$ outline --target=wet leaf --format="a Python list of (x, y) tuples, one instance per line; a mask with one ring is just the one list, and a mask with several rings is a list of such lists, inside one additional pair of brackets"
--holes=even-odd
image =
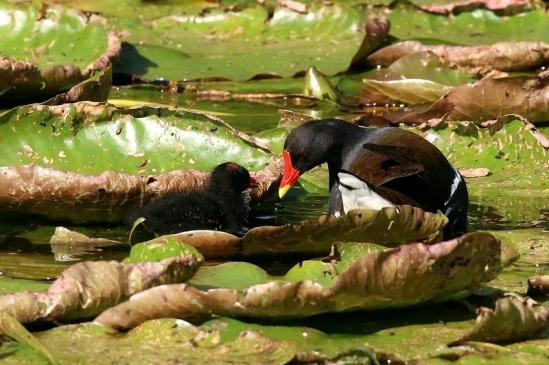
[(47, 359), (50, 364), (57, 365), (58, 363), (44, 345), (37, 339), (14, 318), (6, 312), (0, 312), (0, 332), (18, 341), (19, 342), (28, 346), (38, 353), (39, 353)]
[(170, 258), (157, 262), (146, 262), (134, 264), (123, 264), (113, 261), (82, 262), (74, 265), (65, 270), (60, 276), (50, 287), (46, 293), (19, 292), (0, 296), (0, 310), (9, 314), (22, 323), (27, 323), (39, 321), (71, 321), (93, 317), (107, 308), (127, 299), (131, 295), (156, 285), (181, 282), (191, 277), (202, 263), (201, 259), (191, 254)]
[(529, 298), (516, 295), (510, 295), (496, 301), (495, 309), (482, 307), (477, 312), (477, 319), (474, 328), (460, 339), (457, 343), (461, 343), (465, 341), (506, 342), (528, 339), (533, 337), (545, 327), (549, 318), (549, 310), (542, 305)]
[(450, 13), (462, 10), (470, 10), (471, 8), (484, 7), (491, 10), (504, 10), (508, 11), (519, 10), (530, 7), (532, 4), (532, 0), (458, 0), (456, 1), (436, 1), (433, 3), (429, 1), (425, 2), (419, 1), (411, 1), (418, 7), (426, 11), (438, 14), (450, 14)]
[(445, 215), (425, 212), (418, 208), (410, 206), (398, 206), (374, 210), (363, 209), (350, 211), (347, 215), (337, 218), (333, 216), (322, 216), (317, 219), (305, 221), (298, 224), (278, 226), (263, 226), (253, 228), (240, 238), (224, 232), (212, 231), (191, 231), (163, 237), (172, 237), (195, 246), (206, 258), (244, 256), (256, 256), (286, 253), (327, 254), (332, 244), (337, 241), (348, 242), (368, 242), (390, 246), (400, 243), (426, 239), (436, 240), (447, 221)]
[(54, 105), (68, 103), (74, 103), (80, 101), (106, 101), (110, 92), (112, 81), (112, 66), (108, 66), (103, 70), (97, 71), (92, 74), (90, 78), (81, 82), (70, 88), (67, 92), (59, 94), (52, 98), (43, 103), (49, 105)]
[[(95, 73), (106, 69), (112, 60), (120, 52), (120, 43), (117, 36), (112, 32), (108, 32), (104, 24), (104, 19), (97, 16), (87, 17), (76, 11), (58, 6), (48, 7), (43, 11), (27, 4), (16, 5), (9, 2), (3, 2), (0, 6), (0, 15), (5, 21), (0, 26), (3, 36), (0, 42), (0, 74), (0, 92), (4, 101), (12, 99), (32, 99), (48, 97), (60, 93), (89, 78)], [(76, 93), (82, 94), (82, 85), (77, 90), (68, 93), (74, 97)]]
[(16, 108), (0, 115), (0, 130), (7, 136), (0, 145), (0, 150), (5, 152), (0, 160), (1, 209), (46, 215), (50, 218), (67, 219), (75, 221), (117, 221), (151, 197), (175, 191), (190, 191), (202, 189), (207, 181), (209, 174), (199, 169), (211, 170), (219, 163), (230, 161), (240, 163), (250, 170), (259, 187), (251, 191), (252, 199), (260, 199), (267, 195), (281, 174), (280, 160), (272, 157), (267, 147), (258, 139), (235, 130), (219, 119), (183, 110), (150, 107), (118, 108), (105, 104), (83, 102), (58, 106), (33, 105)]
[(320, 100), (326, 100), (337, 101), (338, 97), (336, 91), (330, 83), (326, 76), (320, 72), (313, 66), (308, 68), (306, 72), (304, 82), (305, 84), (303, 92), (303, 95), (313, 97)]
[(543, 9), (534, 10), (515, 16), (499, 16), (491, 11), (478, 9), (470, 12), (463, 12), (454, 16), (447, 17), (427, 13), (401, 4), (396, 6), (392, 11), (386, 14), (392, 25), (390, 34), (401, 41), (410, 40), (417, 40), (429, 44), (469, 45), (474, 46), (492, 44), (499, 42), (516, 42), (520, 41), (531, 42), (547, 42), (547, 29), (549, 25), (549, 18)]
[(367, 61), (372, 65), (387, 66), (401, 58), (419, 52), (428, 52), (438, 57), (440, 61), (452, 66), (467, 69), (472, 74), (485, 74), (492, 70), (507, 71), (521, 71), (534, 69), (543, 65), (549, 61), (549, 43), (537, 42), (501, 42), (489, 45), (473, 46), (429, 45), (416, 41), (405, 41), (388, 46), (370, 55)]
[(375, 89), (393, 100), (396, 100), (411, 104), (417, 104), (435, 101), (436, 100), (452, 88), (428, 80), (416, 79), (409, 79), (385, 81), (370, 80), (366, 79), (364, 81), (365, 85)]
[[(312, 2), (303, 15), (285, 7), (276, 7), (270, 16), (268, 9), (257, 4), (245, 5), (239, 9), (214, 9), (202, 14), (192, 14), (185, 10), (185, 4), (166, 7), (149, 2), (140, 4), (136, 13), (134, 3), (123, 2), (113, 5), (106, 15), (117, 27), (129, 30), (128, 45), (123, 49), (120, 60), (115, 65), (115, 73), (138, 76), (145, 80), (163, 79), (174, 80), (189, 80), (214, 77), (236, 80), (247, 80), (259, 75), (274, 75), (289, 78), (313, 65), (325, 74), (332, 75), (346, 70), (359, 50), (367, 33), (360, 25), (365, 19), (357, 9), (342, 3), (325, 4)], [(126, 12), (129, 6), (135, 16), (122, 19), (110, 18), (109, 14), (116, 8)], [(372, 46), (363, 48), (371, 48), (385, 38), (386, 33), (380, 31), (373, 37), (378, 41), (364, 41)]]
[(131, 328), (149, 319), (172, 316), (184, 319), (191, 319), (210, 314), (231, 316), (280, 319), (309, 316), (325, 312), (402, 307), (433, 300), (440, 301), (463, 296), (483, 282), (491, 281), (501, 270), (501, 245), (493, 236), (483, 233), (472, 233), (457, 239), (432, 245), (416, 244), (402, 245), (398, 248), (381, 252), (375, 252), (357, 260), (339, 274), (331, 286), (323, 286), (313, 278), (294, 282), (274, 281), (259, 283), (242, 290), (218, 288), (202, 291), (186, 284), (165, 285), (156, 287), (134, 296), (130, 300), (103, 312), (95, 321), (116, 328)]
[(163, 240), (157, 239), (152, 242), (144, 242), (132, 246), (129, 257), (123, 261), (124, 263), (133, 264), (144, 262), (158, 262), (169, 258), (190, 256), (194, 257), (199, 265), (203, 263), (204, 259), (202, 255), (193, 247), (170, 238), (167, 238)]
[(92, 238), (81, 233), (60, 226), (55, 228), (55, 231), (53, 235), (50, 239), (50, 244), (56, 261), (66, 262), (67, 261), (77, 261), (84, 254), (100, 247), (105, 247), (125, 245), (119, 241), (101, 238)]
[(1, 276), (0, 279), (0, 295), (12, 293), (20, 291), (34, 291), (32, 292), (44, 291), (45, 292), (48, 288), (51, 283), (44, 281), (31, 280), (25, 279), (17, 279)]

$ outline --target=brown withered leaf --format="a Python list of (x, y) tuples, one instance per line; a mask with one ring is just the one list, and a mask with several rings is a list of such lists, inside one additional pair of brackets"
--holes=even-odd
[(477, 310), (477, 318), (473, 329), (465, 335), (459, 340), (449, 345), (458, 345), (466, 341), (501, 342), (505, 342), (529, 339), (535, 337), (535, 335), (546, 327), (549, 317), (549, 310), (541, 304), (528, 297), (522, 297), (517, 294), (509, 294), (505, 297), (497, 300), (494, 309), (490, 308), (482, 307)]
[(462, 176), (467, 178), (484, 177), (490, 175), (490, 170), (487, 168), (460, 168), (459, 171)]
[(104, 310), (125, 300), (137, 292), (162, 284), (181, 282), (191, 277), (202, 263), (193, 254), (165, 259), (158, 262), (147, 262), (136, 264), (124, 264), (114, 261), (83, 262), (74, 265), (65, 270), (61, 275), (50, 287), (46, 293), (21, 292), (0, 296), (0, 311), (8, 313), (22, 323), (27, 323), (41, 321), (69, 321), (88, 318), (95, 316)]
[[(174, 192), (186, 192), (205, 189), (210, 173), (200, 170), (188, 169), (176, 170), (157, 176), (140, 176), (114, 172), (106, 172), (96, 176), (86, 176), (81, 174), (35, 165), (24, 166), (0, 167), (0, 210), (15, 211), (45, 215), (53, 219), (70, 219), (84, 221), (119, 221), (130, 212), (154, 197)], [(268, 165), (261, 171), (250, 173), (259, 185), (251, 191), (252, 200), (260, 200), (274, 190), (281, 175), (282, 166), (280, 158), (273, 157)]]
[(184, 284), (158, 286), (134, 296), (129, 300), (102, 313), (95, 321), (119, 329), (131, 328), (149, 319), (171, 316), (190, 320), (212, 314), (227, 316), (279, 319), (304, 317), (321, 313), (376, 309), (407, 306), (432, 300), (440, 301), (464, 296), (484, 282), (492, 280), (502, 270), (501, 259), (501, 243), (488, 233), (471, 233), (456, 239), (432, 245), (418, 243), (403, 245), (391, 250), (372, 253), (357, 260), (339, 274), (333, 285), (326, 287), (312, 280), (289, 282), (277, 280), (253, 285), (243, 290), (218, 288), (202, 291)]
[(287, 253), (327, 254), (332, 244), (337, 241), (344, 242), (369, 242), (388, 246), (420, 240), (436, 240), (447, 221), (443, 214), (433, 214), (411, 206), (397, 206), (384, 208), (380, 210), (360, 209), (351, 211), (346, 215), (338, 218), (334, 216), (322, 216), (317, 219), (303, 221), (297, 224), (288, 224), (281, 226), (264, 226), (252, 228), (241, 238), (225, 232), (202, 230), (184, 232), (169, 236), (194, 246), (207, 258), (266, 255), (270, 252)]
[(549, 295), (549, 275), (536, 275), (528, 278), (528, 295)]
[(368, 56), (367, 60), (370, 65), (388, 66), (397, 60), (412, 53), (421, 52), (429, 52), (439, 57), (441, 61), (455, 67), (465, 68), (474, 74), (484, 74), (490, 70), (509, 71), (521, 71), (536, 68), (549, 62), (549, 43), (539, 42), (501, 42), (490, 45), (468, 46), (426, 45), (417, 41), (404, 41), (383, 48)]
[(366, 35), (361, 44), (357, 52), (353, 57), (351, 63), (351, 67), (364, 65), (366, 61), (366, 57), (382, 45), (383, 41), (387, 38), (390, 28), (390, 21), (384, 17), (374, 17), (369, 19), (365, 26), (366, 28)]
[(409, 113), (403, 116), (398, 121), (416, 125), (426, 124), (433, 125), (442, 120), (457, 121), (471, 121), (479, 123), (499, 118), (511, 114), (517, 114), (531, 121), (542, 121), (549, 120), (549, 72), (544, 72), (536, 76), (518, 76), (493, 79), (484, 79), (477, 82), (456, 87), (437, 100), (424, 112)]

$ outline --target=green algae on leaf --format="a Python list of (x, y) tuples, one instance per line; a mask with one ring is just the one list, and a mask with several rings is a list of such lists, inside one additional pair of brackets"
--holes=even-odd
[(214, 231), (191, 231), (163, 237), (172, 237), (195, 246), (206, 258), (245, 256), (256, 256), (286, 253), (327, 254), (333, 242), (367, 242), (391, 246), (401, 243), (419, 240), (437, 240), (448, 219), (442, 214), (433, 214), (411, 206), (396, 206), (378, 210), (360, 209), (351, 211), (344, 216), (337, 218), (333, 216), (322, 216), (317, 219), (303, 221), (298, 224), (288, 224), (281, 226), (262, 226), (253, 228), (240, 238), (224, 232)]
[(0, 311), (0, 332), (18, 341), (19, 342), (28, 346), (38, 353), (39, 353), (47, 359), (50, 364), (57, 365), (58, 363), (52, 355), (42, 343), (35, 337), (20, 323), (13, 317), (6, 312)]
[(213, 169), (219, 162), (234, 161), (241, 164), (251, 171), (259, 186), (251, 191), (253, 200), (266, 196), (281, 174), (280, 163), (259, 140), (236, 130), (217, 118), (184, 110), (149, 107), (117, 108), (108, 104), (81, 102), (56, 106), (31, 105), (15, 108), (0, 115), (0, 129), (7, 137), (0, 144), (0, 150), (5, 152), (0, 159), (0, 187), (0, 205), (2, 210), (41, 214), (53, 218), (81, 221), (117, 221), (151, 197), (175, 191), (190, 191), (202, 189), (209, 179), (209, 173), (198, 169)]
[(87, 17), (77, 11), (57, 6), (45, 8), (43, 12), (39, 9), (28, 5), (15, 5), (9, 2), (2, 2), (0, 6), (0, 17), (5, 20), (0, 25), (3, 36), (0, 40), (0, 75), (0, 90), (3, 100), (14, 100), (43, 98), (60, 93), (89, 78), (97, 71), (103, 70), (109, 66), (111, 60), (120, 52), (120, 43), (117, 36), (112, 32), (108, 32), (104, 24), (104, 19), (97, 16)]
[(457, 15), (448, 17), (431, 14), (400, 4), (386, 14), (392, 25), (390, 34), (401, 41), (410, 40), (416, 40), (431, 44), (439, 44), (470, 45), (475, 46), (479, 45), (492, 44), (499, 42), (517, 42), (521, 41), (532, 42), (547, 42), (547, 30), (549, 26), (549, 18), (542, 8), (524, 13), (517, 16), (499, 16), (491, 11), (478, 9), (471, 12), (463, 12)]
[[(492, 280), (501, 270), (501, 244), (493, 236), (483, 233), (472, 233), (453, 240), (431, 245), (418, 243), (402, 245), (395, 249), (372, 253), (355, 261), (347, 268), (339, 273), (331, 285), (323, 286), (312, 277), (292, 282), (276, 280), (256, 284), (244, 289), (216, 288), (203, 291), (186, 284), (162, 285), (140, 293), (129, 300), (103, 312), (95, 321), (116, 328), (132, 328), (149, 319), (171, 316), (191, 320), (211, 314), (228, 316), (278, 319), (296, 318), (331, 312), (402, 307), (429, 301), (441, 301), (463, 297), (483, 283)], [(202, 280), (200, 284), (206, 286), (208, 280)]]
[(156, 239), (151, 242), (143, 242), (132, 246), (129, 257), (124, 260), (124, 263), (133, 264), (143, 262), (158, 262), (168, 258), (191, 256), (195, 257), (199, 265), (203, 263), (204, 259), (203, 257), (194, 247), (171, 238), (167, 237), (163, 239)]
[[(145, 80), (163, 79), (178, 80), (189, 80), (214, 77), (236, 80), (247, 80), (259, 75), (275, 75), (289, 78), (313, 65), (328, 76), (344, 71), (348, 68), (368, 33), (359, 25), (366, 19), (356, 8), (340, 3), (313, 3), (303, 15), (284, 7), (276, 7), (271, 15), (265, 6), (257, 4), (231, 9), (214, 9), (202, 14), (190, 14), (185, 12), (185, 5), (168, 7), (147, 3), (140, 5), (140, 10), (135, 16), (123, 19), (109, 18), (115, 25), (129, 30), (130, 34), (127, 40), (131, 44), (121, 56), (122, 62), (115, 64), (115, 73), (137, 76)], [(386, 33), (380, 32), (375, 34), (379, 42), (385, 38)], [(159, 47), (166, 50), (159, 53)], [(145, 14), (138, 19), (137, 14)], [(129, 7), (123, 3), (120, 7)]]
[(173, 257), (156, 262), (147, 262), (132, 264), (123, 264), (113, 261), (82, 262), (74, 265), (65, 270), (60, 276), (50, 287), (46, 293), (34, 293), (26, 291), (0, 296), (0, 310), (11, 315), (24, 324), (39, 321), (71, 321), (88, 318), (95, 316), (104, 310), (128, 298), (138, 292), (157, 285), (181, 282), (191, 277), (202, 263), (201, 258), (189, 254), (184, 256)]

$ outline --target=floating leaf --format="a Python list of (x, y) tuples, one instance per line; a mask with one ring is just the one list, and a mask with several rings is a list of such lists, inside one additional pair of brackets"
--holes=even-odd
[(461, 120), (479, 122), (495, 119), (510, 114), (518, 114), (532, 121), (542, 121), (549, 120), (549, 112), (546, 95), (549, 88), (549, 72), (544, 72), (537, 77), (525, 76), (518, 76), (493, 79), (487, 78), (474, 83), (456, 87), (435, 102), (424, 112), (410, 113), (403, 116), (399, 121), (417, 125), (434, 120), (448, 120), (452, 121)]
[(131, 328), (147, 320), (166, 316), (187, 319), (194, 319), (210, 314), (230, 316), (279, 319), (309, 316), (325, 312), (402, 307), (433, 300), (439, 301), (464, 296), (483, 282), (491, 281), (501, 270), (501, 244), (493, 236), (483, 233), (472, 233), (456, 239), (432, 245), (417, 244), (407, 244), (391, 250), (373, 253), (355, 261), (346, 269), (339, 273), (331, 286), (324, 286), (311, 278), (294, 282), (272, 281), (253, 285), (243, 290), (219, 288), (202, 291), (186, 284), (162, 285), (140, 293), (129, 300), (102, 313), (95, 321), (116, 328)]
[(522, 340), (532, 338), (545, 327), (549, 319), (549, 310), (542, 305), (529, 298), (522, 297), (517, 294), (507, 296), (497, 300), (494, 309), (482, 307), (477, 312), (477, 319), (473, 329), (454, 344), (462, 343), (466, 341), (503, 342)]
[(549, 26), (549, 18), (542, 8), (524, 13), (517, 16), (499, 16), (491, 11), (478, 9), (470, 12), (463, 12), (457, 15), (448, 17), (431, 14), (400, 4), (393, 8), (391, 12), (386, 14), (392, 25), (390, 34), (401, 41), (410, 40), (416, 40), (431, 44), (438, 44), (443, 43), (455, 45), (470, 45), (474, 46), (486, 44), (493, 44), (499, 42), (516, 42), (520, 41), (533, 42), (547, 42), (547, 30)]
[(446, 217), (442, 214), (433, 214), (411, 206), (397, 206), (376, 210), (362, 209), (350, 211), (347, 215), (337, 218), (333, 216), (326, 216), (292, 225), (255, 227), (248, 231), (243, 237), (239, 238), (228, 233), (216, 231), (188, 231), (169, 236), (190, 244), (194, 246), (207, 258), (243, 256), (253, 256), (287, 253), (327, 254), (333, 242), (368, 242), (385, 245), (390, 245), (424, 239), (436, 239), (447, 221)]
[[(97, 16), (87, 17), (76, 11), (58, 6), (46, 8), (43, 12), (34, 6), (18, 5), (4, 1), (0, 6), (0, 17), (5, 20), (0, 25), (3, 36), (0, 41), (0, 75), (0, 90), (3, 100), (28, 99), (42, 98), (58, 94), (91, 77), (96, 72), (104, 70), (109, 66), (111, 60), (120, 52), (120, 42), (115, 34), (106, 30), (103, 19)], [(73, 97), (77, 90), (70, 93)]]
[(438, 14), (449, 14), (453, 12), (464, 10), (469, 10), (472, 8), (484, 7), (490, 10), (500, 10), (511, 11), (529, 8), (532, 4), (532, 0), (459, 0), (455, 1), (436, 1), (433, 3), (429, 1), (425, 2), (419, 1), (412, 1), (416, 6), (426, 11)]
[(436, 100), (452, 88), (428, 80), (416, 79), (409, 79), (385, 81), (369, 80), (365, 78), (364, 83), (368, 86), (373, 88), (387, 96), (391, 99), (400, 101), (411, 104), (417, 104), (435, 101)]
[(549, 43), (537, 42), (501, 42), (490, 45), (472, 46), (427, 45), (417, 41), (405, 41), (388, 46), (370, 55), (367, 61), (372, 65), (388, 66), (399, 59), (418, 52), (428, 52), (438, 57), (441, 61), (454, 67), (469, 69), (472, 74), (484, 74), (491, 70), (508, 71), (520, 71), (532, 69), (542, 66), (549, 61)]
[(536, 275), (528, 279), (528, 295), (549, 295), (549, 275)]
[(22, 323), (28, 323), (38, 321), (69, 321), (93, 317), (107, 308), (127, 299), (131, 295), (156, 285), (181, 282), (191, 277), (202, 263), (202, 258), (189, 254), (154, 262), (147, 262), (135, 264), (122, 264), (115, 261), (108, 262), (104, 261), (78, 263), (65, 270), (61, 275), (50, 287), (46, 293), (21, 292), (0, 296), (0, 312), (6, 312)]
[(129, 257), (123, 261), (124, 263), (133, 264), (143, 262), (156, 262), (175, 257), (183, 257), (190, 256), (195, 257), (198, 263), (202, 264), (204, 260), (203, 256), (194, 247), (169, 238), (161, 240), (157, 239), (152, 242), (144, 242), (132, 246)]
[[(311, 3), (304, 15), (284, 7), (276, 7), (271, 15), (263, 5), (251, 4), (232, 9), (213, 9), (201, 14), (192, 14), (185, 10), (186, 4), (165, 6), (152, 3), (137, 4), (126, 2), (113, 5), (104, 15), (120, 29), (129, 29), (128, 46), (123, 49), (120, 60), (115, 65), (115, 74), (135, 75), (144, 80), (164, 79), (173, 80), (189, 80), (215, 77), (236, 80), (247, 80), (259, 75), (290, 77), (305, 70), (310, 66), (315, 66), (324, 74), (332, 75), (346, 70), (364, 42), (371, 46), (362, 46), (365, 53), (384, 39), (387, 32), (378, 31), (374, 36), (369, 36), (360, 25), (365, 19), (359, 10), (342, 3)], [(132, 11), (122, 20), (114, 8), (127, 12), (130, 7)], [(115, 15), (111, 19), (109, 13)]]
[(197, 169), (211, 170), (219, 163), (233, 161), (241, 164), (250, 170), (259, 187), (251, 191), (252, 199), (261, 199), (275, 185), (281, 173), (280, 160), (272, 158), (268, 149), (261, 141), (234, 129), (219, 119), (179, 109), (167, 109), (150, 107), (118, 108), (105, 104), (83, 102), (56, 106), (33, 105), (16, 108), (0, 115), (0, 131), (7, 137), (0, 144), (0, 151), (6, 152), (0, 160), (0, 209), (46, 215), (50, 218), (69, 219), (75, 221), (117, 221), (151, 197), (175, 191), (202, 190), (210, 174)]

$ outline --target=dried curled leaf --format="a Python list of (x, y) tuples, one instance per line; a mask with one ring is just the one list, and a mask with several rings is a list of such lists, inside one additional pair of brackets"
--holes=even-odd
[(549, 61), (549, 43), (539, 42), (501, 42), (490, 45), (468, 46), (426, 45), (417, 41), (404, 41), (383, 48), (370, 55), (367, 59), (370, 65), (388, 66), (397, 60), (412, 53), (423, 52), (429, 52), (439, 57), (441, 61), (455, 67), (468, 68), (473, 74), (483, 74), (490, 70), (509, 71), (520, 71), (527, 70), (542, 66)]
[(459, 121), (468, 121), (481, 122), (496, 119), (511, 114), (518, 114), (532, 121), (540, 121), (549, 120), (549, 99), (547, 95), (549, 91), (549, 72), (543, 72), (536, 77), (526, 76), (519, 76), (494, 79), (484, 79), (474, 83), (464, 85), (454, 88), (436, 101), (424, 112), (406, 114), (398, 121), (417, 125), (424, 124), (434, 125), (442, 120)]
[(549, 275), (537, 275), (532, 277), (528, 278), (528, 295), (549, 295)]
[(211, 231), (188, 231), (169, 236), (192, 245), (208, 258), (224, 257), (265, 255), (271, 252), (280, 253), (293, 253), (324, 254), (330, 251), (331, 244), (337, 241), (346, 242), (370, 242), (389, 246), (401, 243), (427, 239), (435, 240), (448, 220), (444, 215), (425, 212), (419, 208), (408, 206), (397, 206), (377, 210), (363, 209), (350, 211), (347, 215), (338, 218), (334, 216), (322, 216), (317, 219), (304, 221), (297, 224), (288, 224), (281, 226), (263, 226), (253, 228), (240, 238), (225, 232)]
[(173, 316), (190, 320), (212, 314), (227, 316), (280, 319), (309, 316), (321, 313), (406, 306), (432, 300), (440, 301), (463, 296), (483, 283), (492, 280), (501, 270), (501, 243), (489, 234), (483, 233), (472, 233), (456, 239), (432, 245), (417, 243), (405, 245), (386, 251), (372, 253), (357, 260), (339, 274), (332, 286), (325, 286), (313, 280), (290, 282), (275, 280), (254, 285), (242, 290), (223, 288), (215, 288), (203, 291), (184, 284), (158, 286), (134, 296), (128, 301), (106, 310), (95, 321), (119, 329), (131, 328), (147, 320), (167, 316)]
[(477, 318), (474, 328), (460, 339), (451, 345), (459, 344), (465, 341), (505, 342), (529, 339), (533, 337), (543, 329), (547, 325), (549, 318), (549, 310), (541, 304), (527, 297), (522, 297), (516, 293), (497, 300), (494, 309), (490, 308), (482, 307), (477, 310)]
[(5, 312), (14, 317), (22, 323), (29, 323), (39, 321), (69, 321), (88, 318), (95, 316), (107, 308), (125, 300), (135, 293), (158, 285), (181, 282), (191, 277), (202, 263), (194, 254), (166, 259), (158, 262), (147, 262), (136, 264), (124, 264), (114, 261), (109, 262), (103, 261), (78, 263), (65, 270), (61, 275), (50, 287), (46, 293), (21, 292), (0, 296), (0, 312)]

